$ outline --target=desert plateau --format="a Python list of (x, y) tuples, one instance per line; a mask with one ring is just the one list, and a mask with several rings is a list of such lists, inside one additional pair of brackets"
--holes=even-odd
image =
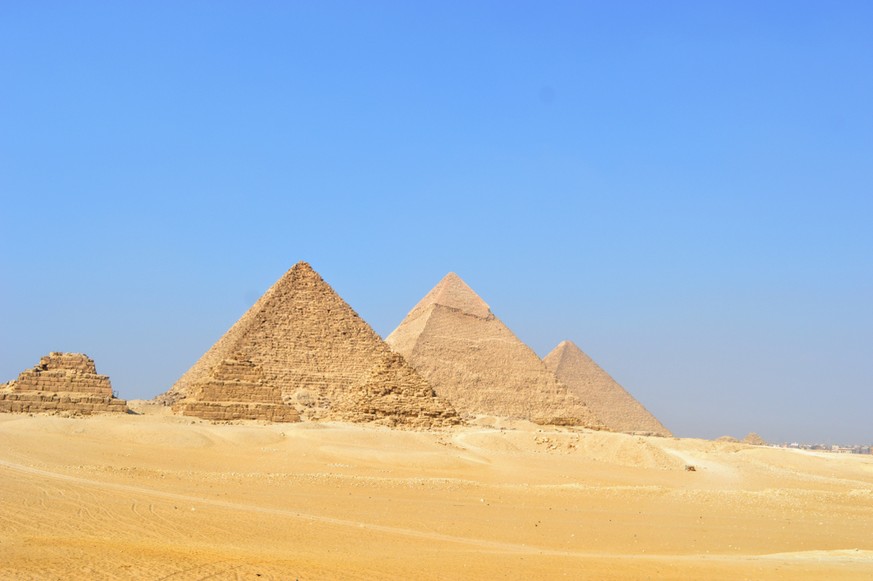
[(131, 400), (132, 413), (83, 416), (0, 414), (0, 578), (10, 579), (704, 579), (869, 579), (873, 568), (873, 462), (869, 456), (828, 454), (705, 440), (639, 436), (480, 417), (472, 425), (417, 431), (338, 422), (281, 424), (252, 421), (217, 423), (172, 414), (167, 407)]

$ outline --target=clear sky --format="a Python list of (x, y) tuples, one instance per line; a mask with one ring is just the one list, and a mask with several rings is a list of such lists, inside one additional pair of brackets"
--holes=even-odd
[(769, 441), (873, 442), (873, 2), (219, 2), (199, 2), (1, 2), (0, 19), (0, 382), (11, 379), (51, 350), (86, 352), (124, 398), (150, 398), (165, 390), (277, 279), (298, 260), (306, 260), (384, 337), (446, 272), (455, 271), (481, 295), (504, 322), (542, 357), (562, 339), (574, 340), (678, 435), (708, 437), (756, 431)]

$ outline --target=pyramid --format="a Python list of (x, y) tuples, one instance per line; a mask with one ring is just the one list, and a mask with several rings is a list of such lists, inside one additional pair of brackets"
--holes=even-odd
[(184, 415), (194, 416), (215, 421), (226, 421), (244, 419), (277, 422), (295, 422), (300, 420), (300, 416), (294, 408), (283, 403), (281, 391), (277, 385), (264, 382), (262, 369), (240, 354), (235, 354), (230, 358), (221, 360), (211, 371), (209, 376), (193, 383), (189, 389), (190, 396), (174, 403), (174, 410)]
[(0, 412), (33, 412), (66, 413), (88, 415), (99, 412), (128, 413), (127, 401), (115, 398), (108, 375), (97, 374), (94, 361), (85, 354), (53, 352), (41, 358), (38, 365), (19, 374), (18, 379), (0, 385)]
[(491, 311), (488, 305), (454, 273), (448, 273), (413, 309), (385, 341), (406, 359), (430, 384), (437, 394), (445, 398), (460, 412), (467, 414), (485, 414), (521, 418), (544, 424), (578, 425), (599, 428), (603, 425), (581, 401), (548, 370), (536, 354), (516, 337)]
[[(206, 407), (214, 414), (221, 405), (234, 407), (229, 413), (246, 414), (242, 404), (255, 414), (281, 403), (294, 409), (303, 420), (340, 419), (363, 421), (372, 416), (350, 409), (351, 391), (365, 389), (372, 374), (391, 354), (391, 350), (361, 317), (305, 262), (300, 262), (279, 279), (168, 391), (156, 400), (191, 415), (203, 414)], [(410, 390), (395, 376), (386, 375), (382, 387), (391, 393), (396, 405), (384, 407), (373, 418), (402, 425), (433, 426), (458, 423), (457, 415), (450, 405), (436, 396), (425, 382), (421, 390)], [(393, 363), (394, 367), (416, 374), (403, 359)], [(394, 418), (391, 411), (402, 409), (402, 416)]]
[(761, 436), (754, 432), (751, 432), (743, 438), (742, 442), (747, 444), (759, 446), (767, 446), (768, 444)]
[(612, 431), (650, 433), (655, 435), (670, 436), (670, 432), (629, 393), (571, 341), (563, 341), (550, 353), (544, 359), (544, 363), (555, 375), (561, 381), (572, 389), (607, 426)]
[(348, 421), (371, 422), (392, 426), (399, 424), (412, 427), (427, 427), (433, 424), (461, 423), (454, 409), (446, 406), (442, 400), (433, 396), (433, 390), (427, 382), (407, 364), (401, 355), (392, 352), (383, 355), (378, 363), (374, 365), (363, 379), (335, 401), (331, 416)]

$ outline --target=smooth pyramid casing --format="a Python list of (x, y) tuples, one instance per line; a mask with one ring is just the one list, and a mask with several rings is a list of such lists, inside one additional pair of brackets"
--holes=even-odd
[[(273, 393), (278, 390), (285, 404), (292, 405), (303, 419), (332, 419), (374, 421), (385, 419), (389, 424), (438, 425), (457, 422), (457, 415), (451, 406), (436, 396), (424, 380), (410, 381), (408, 375), (417, 375), (405, 360), (394, 361), (392, 351), (362, 318), (305, 262), (299, 262), (283, 276), (158, 400), (166, 404), (183, 403), (209, 391), (202, 388), (205, 383), (215, 392), (216, 369), (243, 369), (248, 376), (239, 380), (255, 382), (265, 404), (275, 405)], [(371, 384), (373, 371), (386, 366), (390, 360), (391, 369), (405, 368), (408, 373), (383, 374), (378, 396), (366, 397), (367, 413), (349, 409), (349, 401), (365, 401), (351, 396), (349, 392)], [(222, 375), (220, 385), (229, 385), (232, 380)]]
[(494, 415), (527, 419), (542, 424), (567, 424), (601, 428), (602, 424), (580, 399), (554, 377), (535, 353), (515, 336), (491, 311), (487, 304), (455, 273), (449, 273), (416, 305), (385, 341), (403, 356), (431, 385), (436, 393), (450, 402), (459, 412), (474, 415)]
[(570, 341), (563, 341), (544, 358), (544, 363), (555, 375), (561, 381), (574, 391), (605, 424), (610, 430), (625, 432), (649, 433), (664, 436), (672, 435), (650, 412), (586, 354)]

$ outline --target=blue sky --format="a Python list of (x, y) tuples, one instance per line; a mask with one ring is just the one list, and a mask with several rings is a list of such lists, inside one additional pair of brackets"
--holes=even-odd
[(167, 389), (286, 269), (305, 259), (384, 337), (447, 271), (457, 271), (519, 336), (542, 356), (564, 338), (580, 345), (678, 435), (708, 437), (757, 431), (768, 440), (870, 442), (873, 401), (873, 57), (873, 5), (867, 2), (564, 2), (563, 3), (241, 2), (7, 2), (0, 4), (0, 337), (0, 381), (11, 379), (51, 350), (88, 352), (124, 398), (149, 398)]

